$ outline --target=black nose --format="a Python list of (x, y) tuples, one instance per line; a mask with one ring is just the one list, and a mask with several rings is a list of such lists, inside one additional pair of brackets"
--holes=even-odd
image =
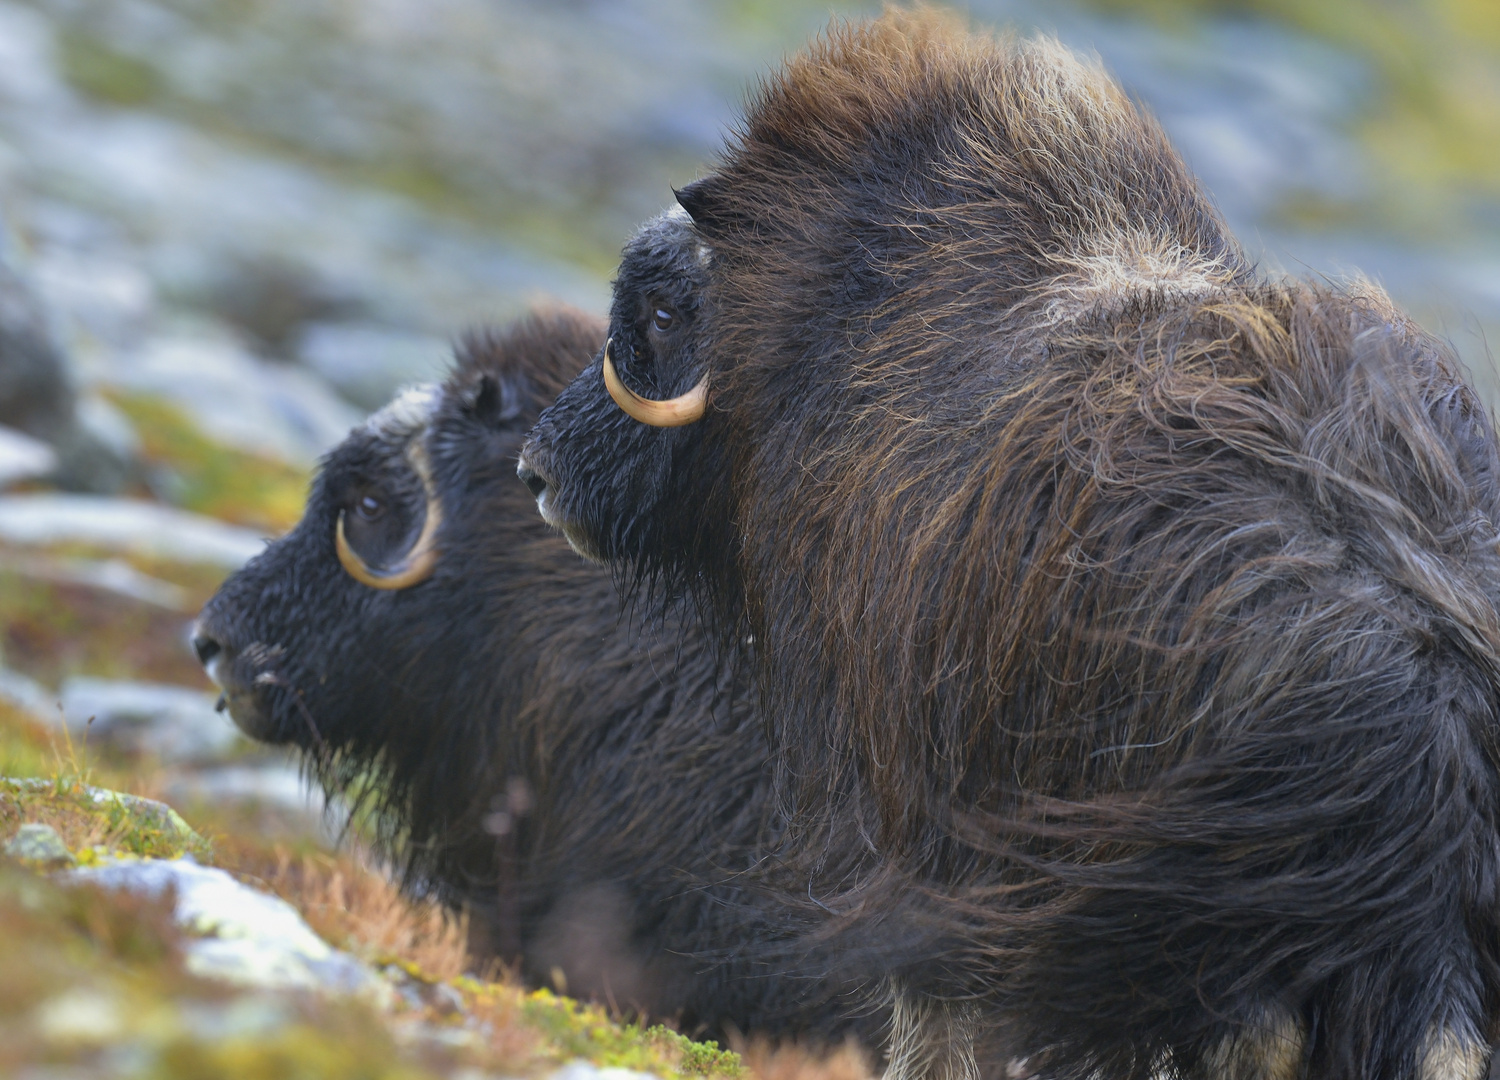
[(518, 463), (517, 475), (528, 488), (535, 497), (540, 497), (548, 485), (546, 480), (523, 460)]
[(219, 642), (208, 636), (199, 634), (192, 637), (192, 647), (201, 664), (206, 665), (217, 655), (221, 652), (222, 648)]

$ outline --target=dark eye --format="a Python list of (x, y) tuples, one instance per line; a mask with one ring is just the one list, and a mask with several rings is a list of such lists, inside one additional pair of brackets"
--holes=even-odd
[(359, 500), (355, 507), (356, 516), (365, 521), (375, 521), (385, 513), (386, 507), (381, 501), (367, 494)]
[(660, 332), (664, 332), (672, 326), (675, 318), (673, 312), (666, 308), (662, 307), (657, 307), (654, 311), (652, 320), (652, 324), (655, 329)]

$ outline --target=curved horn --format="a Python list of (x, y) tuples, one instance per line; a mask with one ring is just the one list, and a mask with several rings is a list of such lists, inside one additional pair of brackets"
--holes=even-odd
[(693, 388), (676, 398), (658, 401), (640, 397), (623, 384), (616, 371), (611, 356), (612, 338), (606, 342), (603, 359), (603, 369), (605, 384), (610, 396), (621, 409), (635, 420), (654, 427), (670, 427), (686, 425), (700, 420), (706, 411), (708, 379), (706, 374)]
[(390, 568), (377, 570), (369, 566), (349, 546), (345, 533), (345, 511), (340, 511), (336, 527), (336, 551), (340, 564), (349, 575), (362, 584), (379, 590), (400, 590), (417, 584), (430, 577), (436, 566), (438, 553), (434, 540), (442, 519), (440, 504), (434, 493), (425, 447), (415, 438), (407, 450), (408, 459), (421, 480), (426, 498), (425, 517), (422, 529), (412, 548), (400, 562)]

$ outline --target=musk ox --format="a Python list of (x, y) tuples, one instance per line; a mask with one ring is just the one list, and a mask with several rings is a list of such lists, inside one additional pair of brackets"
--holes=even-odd
[(238, 726), (258, 740), (296, 745), (329, 793), (362, 791), (408, 885), (470, 910), (492, 953), (520, 961), (528, 979), (546, 984), (560, 968), (569, 992), (679, 1020), (690, 1030), (754, 1032), (828, 1041), (853, 1036), (876, 1045), (884, 1014), (854, 979), (834, 979), (852, 939), (820, 947), (795, 940), (796, 911), (782, 918), (771, 894), (737, 886), (735, 877), (773, 848), (780, 827), (769, 797), (766, 742), (758, 713), (692, 620), (671, 611), (625, 616), (608, 573), (580, 562), (538, 518), (513, 469), (521, 438), (538, 413), (601, 345), (603, 322), (569, 314), (531, 317), (504, 334), (470, 338), (448, 383), (406, 393), (349, 436), (324, 462), (300, 524), (227, 581), (200, 616), (194, 642)]
[(753, 636), (752, 668), (793, 823), (844, 820), (867, 826), (876, 849), (936, 900), (962, 944), (938, 969), (906, 972), (911, 1001), (937, 1002), (956, 1025), (899, 1039), (946, 1071), (971, 1071), (965, 1046), (934, 1043), (973, 1031), (980, 1070), (1020, 1069), (1051, 1078), (1473, 1079), (1483, 1074), (1500, 1004), (1500, 832), (1497, 828), (1500, 465), (1492, 423), (1445, 346), (1422, 334), (1375, 288), (1268, 279), (1247, 260), (1163, 135), (1102, 72), (1051, 42), (972, 36), (945, 17), (917, 12), (834, 29), (758, 88), (719, 165), (625, 248), (605, 349), (538, 421), (518, 471), (573, 546), (655, 595), (698, 594), (726, 643)]

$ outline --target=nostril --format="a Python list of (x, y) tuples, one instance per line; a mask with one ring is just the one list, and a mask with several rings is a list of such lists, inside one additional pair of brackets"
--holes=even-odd
[(192, 647), (202, 665), (207, 666), (213, 658), (219, 654), (222, 650), (220, 643), (208, 636), (199, 634), (192, 637)]
[(546, 480), (523, 460), (518, 464), (517, 475), (528, 488), (534, 497), (540, 497), (546, 489), (548, 485)]

